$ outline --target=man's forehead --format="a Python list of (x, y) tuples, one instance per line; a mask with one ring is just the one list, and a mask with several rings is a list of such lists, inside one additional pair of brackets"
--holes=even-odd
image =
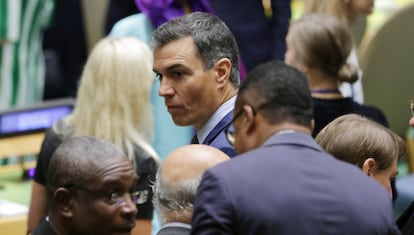
[(172, 41), (165, 45), (161, 47), (157, 48), (154, 49), (154, 61), (155, 63), (158, 59), (165, 58), (171, 58), (187, 56), (195, 56), (196, 54), (196, 48), (193, 39), (190, 37), (185, 37), (187, 38), (183, 38)]
[(120, 157), (114, 156), (115, 157), (110, 157), (102, 159), (96, 159), (91, 162), (91, 164), (87, 164), (86, 169), (88, 169), (90, 173), (95, 175), (99, 177), (110, 175), (127, 175), (131, 174), (135, 172), (132, 164), (130, 160), (125, 156)]

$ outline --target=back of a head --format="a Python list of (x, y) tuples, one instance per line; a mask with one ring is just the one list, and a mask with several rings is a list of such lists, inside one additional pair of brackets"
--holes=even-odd
[[(74, 128), (74, 135), (80, 136), (84, 135), (96, 137), (109, 140), (122, 148), (131, 148), (132, 143), (137, 143), (144, 142), (143, 139), (151, 141), (153, 133), (153, 118), (151, 108), (150, 93), (154, 78), (152, 70), (152, 54), (148, 46), (143, 42), (133, 37), (113, 38), (108, 37), (99, 41), (95, 46), (89, 56), (82, 75), (78, 92), (76, 105), (72, 114), (67, 119), (67, 124)], [(129, 150), (128, 156), (132, 155)]]
[(316, 141), (329, 153), (339, 159), (361, 167), (364, 161), (369, 158), (374, 158), (377, 164), (378, 170), (383, 170), (389, 167), (400, 157), (405, 153), (405, 144), (402, 138), (387, 128), (376, 122), (365, 117), (355, 114), (347, 114), (337, 118), (324, 127), (316, 137)]
[(264, 116), (270, 124), (279, 124), (283, 122), (289, 122), (301, 125), (310, 128), (313, 113), (311, 95), (308, 83), (305, 75), (298, 70), (280, 61), (271, 61), (257, 66), (249, 73), (239, 91), (238, 100), (247, 99), (257, 108), (261, 105), (265, 104), (261, 109)]
[(312, 68), (316, 68), (331, 77), (337, 78), (339, 81), (353, 83), (358, 79), (357, 69), (352, 65), (347, 63), (347, 59), (351, 51), (353, 43), (349, 29), (335, 17), (321, 14), (306, 14), (292, 23), (289, 30), (289, 37), (295, 52), (295, 57), (302, 63), (308, 67)]
[(177, 149), (170, 153), (159, 168), (154, 187), (154, 199), (155, 205), (160, 215), (163, 224), (167, 222), (179, 222), (190, 223), (192, 212), (194, 198), (203, 173), (208, 169), (213, 166), (230, 159), (225, 153), (213, 147), (206, 145), (188, 145)]
[(206, 145), (202, 145), (199, 144), (195, 145), (187, 145), (179, 148), (171, 152), (163, 162), (162, 166), (160, 168), (160, 173), (167, 179), (172, 183), (200, 177), (207, 169), (216, 164), (229, 159), (228, 155), (216, 148)]
[[(73, 113), (73, 117), (76, 127), (75, 134), (82, 135), (93, 135), (101, 138), (112, 139), (107, 137), (112, 137), (114, 129), (118, 129), (118, 131), (125, 131), (132, 128), (140, 130), (144, 132), (148, 129), (146, 125), (152, 125), (152, 119), (150, 103), (150, 90), (154, 79), (152, 71), (152, 55), (148, 46), (143, 42), (131, 37), (123, 38), (105, 38), (98, 42), (89, 56), (82, 75), (78, 92), (76, 105)], [(113, 122), (124, 122), (127, 127), (119, 126), (116, 128), (101, 128), (108, 124), (109, 120)]]
[(47, 175), (48, 181), (47, 189), (49, 194), (59, 187), (65, 187), (74, 184), (81, 187), (93, 185), (97, 176), (93, 174), (102, 167), (102, 162), (116, 162), (123, 158), (126, 158), (125, 154), (115, 145), (108, 141), (92, 137), (80, 136), (66, 139), (55, 151), (50, 161)]
[(174, 19), (161, 25), (153, 32), (151, 42), (153, 48), (160, 48), (173, 41), (187, 37), (192, 37), (200, 57), (204, 63), (205, 69), (211, 69), (218, 60), (222, 58), (227, 58), (231, 61), (232, 65), (230, 76), (230, 80), (235, 86), (239, 86), (240, 82), (238, 62), (239, 58), (239, 50), (234, 36), (227, 26), (219, 17), (203, 12), (194, 12)]

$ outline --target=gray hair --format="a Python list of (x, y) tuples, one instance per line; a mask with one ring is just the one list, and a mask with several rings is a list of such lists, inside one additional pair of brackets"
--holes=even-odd
[(178, 182), (171, 182), (166, 179), (162, 176), (162, 168), (159, 168), (156, 175), (156, 179), (153, 185), (153, 189), (154, 195), (153, 199), (154, 205), (158, 212), (161, 219), (162, 224), (171, 221), (190, 221), (191, 219), (193, 208), (193, 204), (196, 192), (201, 180), (201, 175), (195, 178)]

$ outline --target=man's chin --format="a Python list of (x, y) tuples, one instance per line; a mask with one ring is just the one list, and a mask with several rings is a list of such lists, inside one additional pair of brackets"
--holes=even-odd
[(113, 235), (131, 235), (132, 230), (128, 231), (118, 231), (111, 234)]
[(112, 235), (131, 235), (131, 233), (133, 229), (134, 228), (127, 227), (129, 228), (120, 229), (112, 232)]
[(190, 123), (187, 121), (180, 119), (176, 118), (174, 119), (173, 117), (173, 121), (175, 125), (183, 127), (187, 126), (191, 126), (193, 124), (191, 123)]

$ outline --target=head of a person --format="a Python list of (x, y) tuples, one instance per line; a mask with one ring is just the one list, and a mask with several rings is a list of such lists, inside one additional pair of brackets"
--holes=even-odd
[(57, 148), (52, 157), (49, 165), (47, 191), (51, 199), (49, 214), (49, 223), (56, 229), (58, 234), (82, 234), (86, 235), (101, 234), (129, 234), (135, 224), (135, 216), (137, 212), (135, 201), (137, 196), (133, 193), (137, 178), (135, 171), (130, 161), (120, 149), (110, 142), (93, 137), (80, 136), (68, 138)]
[(248, 74), (245, 81), (239, 90), (234, 110), (233, 127), (234, 125), (234, 144), (236, 151), (240, 154), (252, 149), (259, 147), (270, 136), (277, 132), (288, 129), (290, 130), (301, 131), (310, 134), (313, 124), (312, 118), (313, 112), (311, 97), (309, 86), (305, 75), (298, 70), (280, 61), (271, 61), (257, 66)]
[(153, 134), (153, 118), (150, 99), (150, 93), (154, 78), (152, 70), (152, 52), (144, 42), (132, 37), (114, 38), (107, 37), (102, 39), (95, 45), (88, 58), (81, 77), (77, 97), (77, 101), (72, 114), (66, 119), (69, 127), (74, 128), (74, 135), (81, 136), (81, 135), (92, 136), (109, 140), (118, 146), (127, 149), (127, 154), (132, 160), (133, 142), (141, 144), (142, 140), (151, 141)]
[(394, 178), (398, 173), (397, 166), (398, 159), (405, 153), (405, 144), (403, 139), (389, 129), (374, 121), (357, 114), (347, 114), (337, 118), (324, 127), (316, 137), (316, 141), (329, 153), (341, 160), (355, 165), (362, 169), (364, 173), (373, 178), (383, 185), (391, 194), (391, 190), (390, 179)]
[[(352, 39), (349, 30), (336, 18), (331, 16), (319, 14), (306, 14), (291, 24), (286, 38), (287, 50), (285, 54), (285, 62), (297, 68), (306, 74), (308, 74), (315, 70), (329, 78), (335, 79), (339, 82), (347, 82), (352, 83), (356, 81), (358, 77), (357, 70), (354, 66), (346, 62), (352, 47)], [(308, 76), (309, 80), (312, 77)]]
[(341, 20), (344, 24), (349, 25), (356, 21), (359, 16), (369, 15), (373, 12), (374, 8), (375, 0), (305, 0), (305, 10), (304, 8), (305, 13), (314, 13), (327, 14), (336, 17)]
[(238, 47), (233, 34), (221, 19), (208, 13), (196, 12), (177, 18), (162, 25), (155, 30), (152, 36), (152, 44), (154, 51), (154, 70), (160, 81), (159, 95), (162, 96), (175, 124), (182, 126), (194, 125), (198, 129), (202, 127), (219, 106), (230, 98), (237, 94), (237, 89), (240, 83), (238, 63)]
[(222, 162), (230, 159), (226, 154), (216, 148), (206, 145), (196, 144), (198, 145), (188, 145), (174, 150), (164, 161), (159, 168), (156, 176), (156, 180), (154, 184), (154, 204), (160, 216), (162, 224), (170, 222), (180, 222), (190, 224), (193, 211), (193, 204), (196, 192), (204, 172), (211, 167)]

